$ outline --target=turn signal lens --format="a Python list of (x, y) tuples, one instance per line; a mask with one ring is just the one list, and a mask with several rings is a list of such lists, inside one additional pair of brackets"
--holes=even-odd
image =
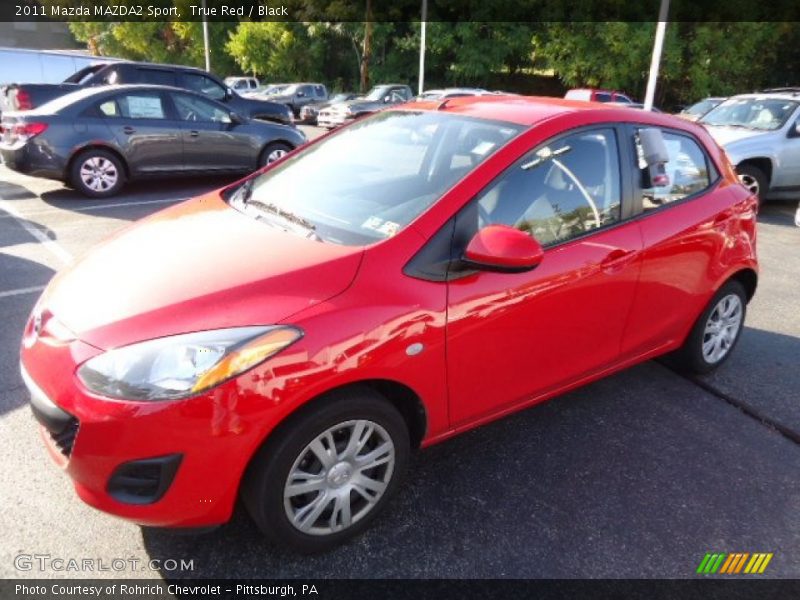
[(264, 335), (248, 342), (232, 351), (213, 367), (199, 378), (191, 390), (196, 392), (213, 387), (221, 382), (246, 371), (282, 350), (302, 337), (302, 332), (298, 329), (287, 327), (275, 328)]

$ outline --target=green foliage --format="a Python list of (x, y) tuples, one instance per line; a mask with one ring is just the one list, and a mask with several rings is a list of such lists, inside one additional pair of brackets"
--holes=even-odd
[(291, 81), (320, 79), (321, 59), (324, 53), (324, 47), (319, 37), (312, 35), (308, 24), (289, 22), (248, 22), (240, 24), (231, 36), (225, 47), (227, 51), (235, 60), (243, 72), (252, 73), (272, 81), (280, 80)]

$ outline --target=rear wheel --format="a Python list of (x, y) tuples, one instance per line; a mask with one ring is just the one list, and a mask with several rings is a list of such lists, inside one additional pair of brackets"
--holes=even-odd
[(125, 183), (125, 174), (123, 165), (119, 158), (111, 152), (100, 149), (90, 149), (81, 153), (73, 160), (70, 171), (70, 182), (75, 189), (87, 196), (97, 198), (105, 198), (115, 195)]
[(759, 203), (763, 202), (768, 190), (769, 182), (766, 173), (761, 169), (754, 165), (746, 163), (738, 166), (736, 169), (740, 181), (750, 192), (758, 197)]
[(742, 330), (746, 313), (747, 296), (744, 287), (738, 281), (732, 280), (722, 286), (713, 297), (704, 311), (698, 319), (684, 344), (674, 355), (677, 366), (684, 370), (699, 374), (709, 373), (721, 365), (730, 355), (738, 340)]
[(404, 419), (393, 405), (372, 389), (359, 387), (333, 394), (292, 421), (265, 444), (253, 460), (243, 484), (242, 495), (246, 507), (261, 531), (275, 543), (308, 553), (326, 550), (362, 532), (381, 511), (397, 488), (409, 458), (409, 436)]
[(289, 145), (283, 142), (274, 142), (267, 145), (262, 152), (259, 158), (259, 166), (263, 167), (276, 161), (292, 151), (293, 148)]

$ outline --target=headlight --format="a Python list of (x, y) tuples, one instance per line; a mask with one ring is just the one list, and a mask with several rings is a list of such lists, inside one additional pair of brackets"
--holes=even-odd
[(215, 330), (165, 337), (115, 349), (90, 359), (79, 368), (77, 376), (89, 390), (108, 397), (133, 400), (168, 400), (188, 397), (213, 387), (252, 368), (290, 345), (304, 335), (298, 328), (285, 326), (258, 326)]

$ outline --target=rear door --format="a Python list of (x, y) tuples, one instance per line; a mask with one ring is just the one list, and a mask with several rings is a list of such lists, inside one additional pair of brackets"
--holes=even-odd
[(118, 144), (123, 151), (132, 174), (142, 174), (184, 170), (182, 131), (181, 124), (174, 116), (162, 93), (153, 91), (129, 91), (100, 102), (98, 109), (105, 117)]
[(192, 94), (177, 92), (170, 92), (169, 96), (179, 117), (183, 146), (185, 168), (194, 171), (243, 171), (255, 169), (259, 149), (249, 135), (240, 132), (241, 127), (232, 123), (229, 110), (222, 105)]
[(635, 167), (635, 201), (644, 243), (641, 277), (623, 344), (623, 354), (631, 357), (648, 353), (683, 339), (708, 300), (713, 283), (719, 275), (715, 271), (727, 249), (736, 247), (736, 241), (732, 235), (732, 189), (722, 186), (716, 167), (704, 151), (700, 142), (687, 132), (661, 128), (670, 159), (666, 166), (667, 186), (653, 187), (650, 183), (638, 143), (638, 129), (632, 126), (627, 133), (636, 152), (628, 158)]

